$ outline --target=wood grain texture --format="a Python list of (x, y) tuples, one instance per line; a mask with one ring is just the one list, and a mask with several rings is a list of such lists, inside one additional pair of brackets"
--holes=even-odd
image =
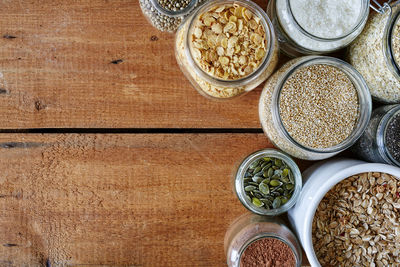
[(0, 134), (0, 240), (0, 266), (41, 266), (48, 260), (54, 266), (60, 266), (81, 264), (148, 266), (223, 266), (225, 262), (223, 247), (224, 234), (232, 220), (246, 211), (232, 191), (231, 180), (236, 167), (244, 157), (256, 150), (272, 146), (262, 134), (225, 134), (119, 135), (18, 135)]
[[(174, 35), (159, 32), (150, 25), (142, 14), (137, 0), (92, 0), (72, 1), (53, 0), (19, 1), (5, 0), (0, 2), (0, 121), (2, 128), (139, 128), (259, 128), (257, 107), (260, 88), (238, 99), (227, 102), (210, 101), (199, 95), (191, 86), (179, 69), (174, 56)], [(257, 0), (259, 4), (265, 8), (266, 1)], [(111, 64), (116, 60), (123, 60), (118, 64)]]

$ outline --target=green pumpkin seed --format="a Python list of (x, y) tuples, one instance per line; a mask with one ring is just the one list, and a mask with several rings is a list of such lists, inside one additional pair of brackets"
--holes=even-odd
[(276, 166), (281, 167), (283, 163), (282, 162), (280, 159), (275, 159), (274, 163), (275, 165)]
[(261, 183), (268, 185), (270, 182), (270, 178), (267, 178), (263, 180), (262, 181)]
[(271, 186), (275, 187), (281, 185), (281, 182), (277, 180), (271, 180), (270, 183)]
[(260, 172), (261, 168), (262, 170), (261, 166), (257, 166), (254, 170), (253, 173), (257, 173)]
[(277, 198), (275, 198), (272, 204), (272, 207), (275, 209), (279, 208), (281, 205), (281, 200), (278, 196)]
[(253, 182), (255, 182), (259, 184), (260, 183), (264, 180), (264, 178), (260, 176), (255, 176), (252, 178)]
[(286, 184), (290, 182), (289, 178), (287, 177), (282, 176), (281, 178), (280, 176), (280, 180), (284, 183), (286, 183)]
[(266, 157), (252, 162), (249, 168), (246, 172), (243, 181), (246, 195), (246, 199), (251, 201), (255, 206), (264, 208), (265, 209), (276, 209), (288, 202), (293, 194), (295, 186), (293, 174), (287, 164), (280, 159), (274, 158)]
[(248, 185), (250, 186), (247, 186), (244, 188), (246, 192), (250, 192), (256, 189), (256, 187), (252, 185)]
[(262, 194), (267, 195), (270, 193), (270, 190), (268, 185), (263, 183), (260, 183), (259, 187), (259, 191), (260, 190)]
[(264, 173), (268, 171), (268, 170), (272, 165), (272, 163), (267, 163), (264, 167), (263, 165), (262, 172)]
[(253, 205), (255, 205), (257, 207), (261, 207), (265, 204), (259, 200), (259, 199), (254, 197), (252, 200)]
[(259, 161), (254, 161), (256, 162), (251, 163), (249, 167), (249, 169), (255, 169), (258, 165)]
[(294, 184), (286, 184), (285, 186), (287, 190), (290, 190), (294, 188)]

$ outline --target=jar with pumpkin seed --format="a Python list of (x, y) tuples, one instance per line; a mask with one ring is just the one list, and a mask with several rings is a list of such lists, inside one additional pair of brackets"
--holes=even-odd
[(296, 163), (287, 155), (275, 149), (265, 149), (253, 153), (245, 158), (239, 167), (234, 178), (234, 190), (241, 203), (249, 210), (257, 214), (275, 216), (283, 213), (287, 211), (295, 204), (299, 197), (302, 186), (302, 178), (301, 173)]

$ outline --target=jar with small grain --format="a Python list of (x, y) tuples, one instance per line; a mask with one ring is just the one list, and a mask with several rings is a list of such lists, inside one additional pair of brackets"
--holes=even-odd
[(200, 94), (211, 99), (231, 99), (254, 89), (271, 75), (278, 61), (278, 46), (272, 24), (264, 11), (257, 5), (251, 1), (239, 0), (219, 0), (208, 2), (199, 8), (191, 15), (185, 21), (179, 28), (176, 35), (175, 53), (177, 61), (183, 73)]
[(179, 26), (182, 22), (185, 16), (187, 16), (200, 4), (206, 0), (203, 0), (143, 0), (139, 0), (140, 7), (143, 13), (152, 26), (163, 32), (175, 32)]
[(301, 266), (302, 258), (302, 251), (296, 236), (292, 233), (283, 221), (277, 218), (266, 217), (248, 213), (237, 218), (230, 226), (226, 233), (224, 241), (224, 245), (227, 264), (230, 267), (270, 266), (276, 266), (297, 267)]
[(378, 12), (374, 12), (369, 18), (364, 30), (349, 48), (348, 55), (349, 62), (362, 74), (368, 85), (372, 96), (375, 100), (385, 103), (400, 103), (400, 10), (400, 1), (396, 1), (390, 5), (386, 3)]
[(389, 164), (400, 167), (400, 105), (387, 105), (375, 109), (372, 113), (371, 119), (365, 132), (352, 148), (353, 151), (362, 158), (371, 162), (376, 162)]
[(365, 130), (369, 121), (372, 107), (371, 97), (367, 86), (361, 75), (349, 64), (339, 59), (323, 56), (308, 56), (291, 60), (279, 69), (266, 83), (260, 98), (259, 107), (259, 115), (262, 127), (266, 135), (278, 148), (295, 157), (310, 160), (319, 160), (331, 157), (348, 148), (355, 143)]
[(369, 0), (337, 0), (333, 1), (329, 0), (272, 0), (268, 2), (267, 12), (270, 17), (277, 32), (280, 48), (284, 53), (292, 57), (297, 57), (303, 55), (327, 54), (336, 51), (349, 45), (361, 32), (364, 27), (368, 17), (369, 11)]

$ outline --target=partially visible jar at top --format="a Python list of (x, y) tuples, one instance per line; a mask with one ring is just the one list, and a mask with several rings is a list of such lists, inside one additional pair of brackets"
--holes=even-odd
[(196, 89), (204, 96), (214, 99), (230, 99), (252, 90), (269, 77), (272, 73), (278, 61), (278, 48), (272, 24), (263, 10), (257, 5), (251, 1), (241, 0), (219, 0), (208, 2), (198, 9), (190, 16), (185, 21), (177, 31), (176, 40), (176, 58), (180, 68)]
[(194, 9), (198, 5), (206, 0), (139, 0), (140, 5), (143, 13), (151, 24), (156, 28), (161, 31), (168, 32), (175, 32), (179, 26), (182, 22), (185, 16), (189, 15)]
[(347, 46), (360, 34), (367, 20), (369, 12), (369, 0), (271, 0), (268, 5), (267, 12), (272, 20), (278, 36), (281, 50), (289, 56), (296, 57), (303, 55), (320, 54), (324, 54), (332, 52)]
[(376, 100), (385, 103), (400, 103), (400, 11), (400, 1), (397, 1), (390, 6), (386, 3), (379, 14), (375, 12), (371, 15), (363, 32), (350, 47), (348, 55), (349, 61), (363, 76), (369, 87), (372, 97)]
[(274, 144), (282, 150), (295, 157), (310, 160), (319, 160), (331, 157), (353, 145), (365, 130), (371, 114), (372, 103), (368, 88), (361, 75), (349, 64), (336, 58), (321, 56), (306, 56), (289, 61), (268, 80), (260, 97), (259, 110), (260, 119), (264, 132)]
[(229, 228), (225, 236), (224, 243), (225, 252), (227, 260), (228, 267), (249, 267), (253, 266), (288, 267), (296, 267), (301, 266), (302, 256), (301, 248), (295, 236), (281, 220), (277, 218), (273, 218), (251, 214), (244, 214), (235, 220)]
[(352, 150), (362, 158), (371, 162), (386, 163), (400, 167), (400, 105), (390, 105), (386, 106), (383, 106), (373, 111), (371, 119), (365, 132), (352, 148)]

